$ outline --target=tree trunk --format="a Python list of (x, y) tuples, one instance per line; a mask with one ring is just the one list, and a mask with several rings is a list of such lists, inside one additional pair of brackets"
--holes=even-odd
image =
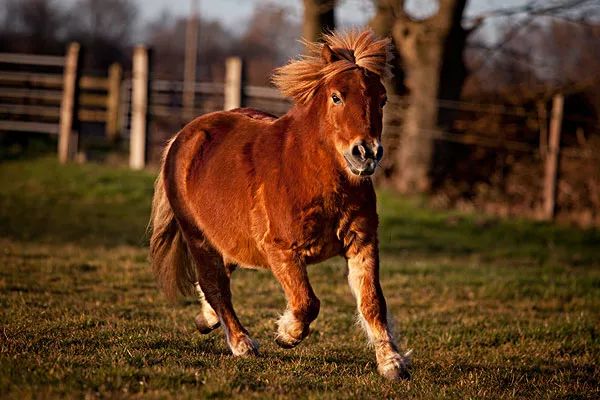
[[(466, 35), (462, 29), (461, 22), (466, 0), (439, 0), (439, 8), (436, 14), (424, 20), (414, 21), (404, 10), (404, 0), (376, 0), (377, 13), (371, 24), (378, 33), (385, 29), (389, 29), (401, 60), (400, 64), (403, 71), (403, 83), (408, 91), (407, 100), (408, 104), (403, 116), (403, 126), (400, 143), (394, 155), (394, 185), (403, 193), (420, 193), (429, 190), (431, 185), (430, 174), (434, 144), (433, 136), (438, 122), (438, 113), (437, 100), (438, 96), (449, 97), (459, 95), (465, 73), (462, 61), (462, 52)], [(443, 71), (451, 71), (456, 76), (448, 77), (442, 75)], [(462, 38), (462, 43), (457, 42), (454, 37)], [(462, 73), (462, 78), (457, 81), (456, 77)]]
[[(479, 27), (480, 22), (474, 23), (472, 27), (468, 29), (464, 29), (460, 23), (465, 5), (463, 1), (462, 7), (460, 4), (454, 8), (453, 22), (444, 42), (440, 77), (444, 77), (439, 82), (438, 98), (446, 100), (459, 100), (460, 98), (463, 86), (468, 73), (464, 60), (463, 55), (468, 36), (471, 32)], [(445, 129), (453, 122), (455, 113), (448, 110), (440, 110), (438, 118), (438, 125)]]
[(303, 33), (303, 38), (312, 42), (320, 40), (323, 32), (333, 31), (335, 27), (335, 0), (303, 0), (304, 6)]
[[(437, 104), (436, 100), (439, 81), (440, 48), (434, 43), (415, 44), (415, 52), (421, 53), (413, 62), (407, 63), (405, 71), (406, 76), (405, 83), (409, 91), (408, 105), (404, 117), (404, 122), (400, 145), (396, 157), (398, 175), (395, 180), (395, 184), (400, 191), (406, 193), (418, 193), (427, 191), (430, 187), (429, 174), (433, 152), (433, 142), (432, 135), (436, 128), (437, 112)], [(402, 44), (401, 49), (407, 47)]]

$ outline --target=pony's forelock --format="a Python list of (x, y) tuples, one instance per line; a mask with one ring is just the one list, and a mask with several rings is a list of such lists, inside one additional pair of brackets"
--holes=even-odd
[(328, 64), (320, 55), (323, 48), (323, 43), (303, 41), (307, 54), (291, 61), (286, 65), (276, 69), (272, 77), (272, 83), (286, 96), (301, 104), (309, 101), (313, 96), (319, 85), (329, 80), (334, 76), (345, 71), (360, 67), (378, 75), (383, 79), (391, 76), (391, 69), (390, 62), (392, 58), (390, 38), (379, 38), (369, 29), (362, 30), (354, 29), (349, 31), (333, 32), (323, 36), (324, 43), (328, 45), (340, 60)]

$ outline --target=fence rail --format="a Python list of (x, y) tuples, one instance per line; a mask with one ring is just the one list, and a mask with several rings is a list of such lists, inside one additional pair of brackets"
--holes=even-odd
[(28, 122), (22, 121), (10, 121), (0, 120), (0, 131), (32, 132), (36, 132), (57, 135), (59, 131), (58, 125), (54, 123)]
[(0, 63), (30, 65), (50, 66), (61, 67), (65, 66), (65, 61), (64, 57), (60, 56), (36, 55), (16, 53), (0, 53)]
[[(234, 57), (226, 61), (225, 83), (205, 82), (191, 82), (151, 79), (147, 50), (141, 45), (134, 50), (132, 78), (124, 79), (120, 66), (112, 65), (106, 76), (81, 76), (77, 45), (71, 45), (65, 57), (41, 56), (0, 53), (0, 129), (21, 132), (38, 132), (60, 135), (59, 153), (62, 162), (69, 159), (77, 145), (77, 131), (79, 122), (104, 123), (108, 140), (114, 140), (120, 135), (130, 140), (130, 164), (132, 168), (144, 168), (146, 161), (146, 153), (149, 134), (149, 119), (160, 118), (166, 121), (185, 121), (198, 114), (218, 109), (230, 109), (245, 106), (253, 106), (279, 114), (283, 113), (292, 105), (276, 88), (245, 85), (242, 79), (242, 60)], [(485, 136), (475, 131), (460, 132), (437, 129), (422, 130), (422, 134), (437, 140), (525, 153), (538, 154), (544, 165), (544, 212), (547, 219), (553, 218), (559, 157), (564, 157), (597, 160), (598, 156), (584, 149), (572, 147), (559, 149), (561, 120), (591, 122), (587, 119), (562, 115), (562, 103), (555, 99), (552, 112), (547, 112), (546, 103), (539, 102), (536, 109), (507, 105), (474, 103), (465, 101), (437, 100), (439, 109), (444, 110), (533, 119), (538, 121), (540, 133), (538, 143), (527, 142), (503, 137)], [(62, 68), (62, 73), (32, 72), (2, 70), (2, 65), (10, 63)], [(406, 97), (390, 96), (391, 106), (401, 110), (408, 104)], [(400, 133), (401, 127), (388, 110), (387, 127)], [(185, 105), (184, 90), (194, 90), (195, 104)], [(32, 120), (23, 120), (18, 117), (26, 117)]]
[(40, 73), (26, 72), (0, 71), (0, 83), (10, 83), (17, 84), (26, 83), (32, 85), (38, 86), (61, 87), (63, 83), (63, 79), (62, 74), (54, 74)]
[[(66, 55), (62, 57), (7, 53), (0, 53), (0, 130), (8, 130), (18, 132), (34, 132), (54, 135), (70, 131), (68, 140), (62, 138), (62, 151), (68, 153), (60, 156), (63, 161), (72, 158), (77, 149), (79, 123), (98, 123), (105, 124), (106, 135), (113, 141), (119, 132), (119, 107), (122, 76), (121, 67), (117, 64), (111, 66), (106, 76), (81, 76), (78, 45), (74, 43), (70, 45)], [(17, 69), (24, 65), (29, 65), (35, 70), (52, 67), (62, 68), (55, 73), (34, 71), (26, 72), (14, 69), (16, 64)], [(7, 64), (15, 64), (12, 69), (8, 69)]]

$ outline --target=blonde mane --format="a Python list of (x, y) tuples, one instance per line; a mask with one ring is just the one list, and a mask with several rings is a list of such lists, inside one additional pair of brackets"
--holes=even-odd
[(328, 45), (339, 59), (328, 64), (321, 55), (323, 43), (303, 42), (307, 49), (307, 54), (291, 61), (286, 65), (275, 70), (271, 81), (285, 96), (292, 98), (296, 103), (304, 104), (310, 100), (319, 86), (341, 72), (361, 67), (366, 69), (384, 78), (390, 76), (391, 42), (388, 38), (381, 39), (376, 37), (372, 30), (352, 30), (344, 32), (335, 32), (323, 36), (324, 43)]

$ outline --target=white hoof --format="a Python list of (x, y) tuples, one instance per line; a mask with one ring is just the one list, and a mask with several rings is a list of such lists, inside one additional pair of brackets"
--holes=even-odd
[(412, 349), (410, 350), (403, 356), (397, 353), (391, 354), (378, 363), (378, 370), (379, 374), (386, 378), (391, 380), (410, 379), (410, 370)]
[(220, 321), (216, 314), (212, 309), (208, 310), (203, 309), (195, 318), (195, 324), (199, 332), (203, 334), (207, 334), (214, 330), (220, 325)]
[(216, 313), (206, 299), (204, 294), (198, 282), (195, 282), (194, 285), (201, 309), (200, 313), (195, 317), (195, 323), (197, 328), (202, 334), (206, 334), (210, 332), (219, 326), (220, 321)]
[(302, 323), (296, 319), (290, 311), (286, 311), (278, 321), (278, 329), (276, 337), (276, 343), (283, 348), (292, 348), (298, 345), (308, 335), (309, 331), (308, 327), (304, 327)]
[(250, 356), (254, 356), (258, 355), (259, 346), (258, 343), (248, 336), (242, 336), (234, 343), (230, 342), (229, 345), (233, 355), (236, 356), (243, 357)]

